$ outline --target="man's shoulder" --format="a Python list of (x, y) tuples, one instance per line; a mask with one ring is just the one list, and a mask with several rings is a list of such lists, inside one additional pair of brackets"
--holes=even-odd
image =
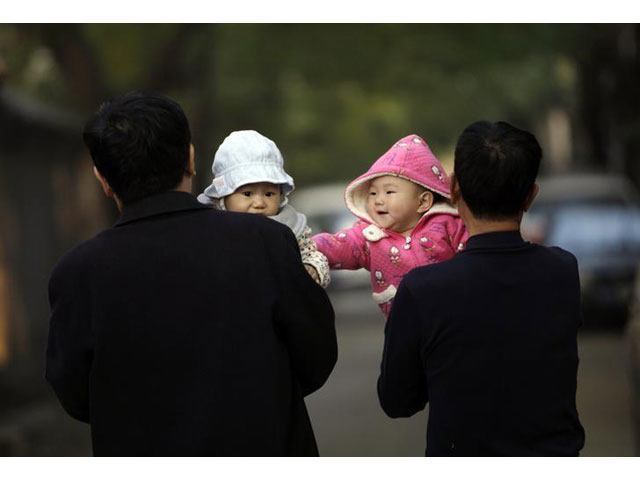
[[(418, 267), (409, 272), (404, 278), (408, 281), (415, 282), (427, 282), (433, 279), (439, 282), (449, 280), (454, 281), (463, 277), (466, 272), (472, 273), (474, 264), (480, 260), (479, 257), (484, 253), (470, 252), (463, 252), (457, 254), (453, 257), (445, 261)], [(577, 268), (577, 259), (572, 253), (559, 247), (551, 246), (551, 247), (534, 244), (529, 244), (528, 248), (529, 254), (542, 264), (559, 268), (572, 270)]]
[(223, 223), (228, 230), (226, 231), (236, 231), (241, 235), (253, 234), (265, 238), (277, 237), (280, 238), (284, 235), (290, 234), (293, 237), (293, 232), (288, 226), (273, 219), (261, 215), (246, 213), (229, 212), (223, 211), (218, 219), (214, 221)]
[(526, 251), (527, 257), (518, 260), (526, 263), (531, 266), (532, 272), (537, 272), (542, 275), (546, 275), (566, 274), (570, 275), (577, 274), (578, 268), (578, 263), (576, 258), (573, 253), (556, 246), (546, 246), (528, 242)]
[[(269, 218), (253, 214), (211, 210), (195, 210), (195, 215), (183, 216), (173, 227), (177, 236), (191, 237), (196, 229), (200, 237), (208, 239), (216, 238), (225, 241), (234, 242), (241, 239), (254, 241), (258, 238), (275, 238), (279, 239), (291, 229)], [(114, 245), (120, 246), (143, 233), (144, 224), (131, 224), (110, 227), (70, 249), (60, 259), (57, 265), (69, 266), (87, 263), (91, 263), (91, 258), (100, 257), (106, 252), (111, 250)], [(134, 227), (133, 232), (129, 227)]]
[(58, 260), (53, 267), (51, 275), (51, 280), (69, 275), (77, 275), (84, 271), (87, 271), (89, 266), (93, 264), (93, 259), (101, 249), (100, 245), (105, 234), (109, 230), (104, 230), (93, 237), (78, 244), (67, 250)]
[(577, 260), (574, 254), (568, 251), (556, 246), (550, 246), (534, 245), (539, 253), (547, 256), (551, 259), (564, 263), (568, 265), (572, 265), (577, 264)]
[(536, 262), (539, 267), (539, 275), (547, 277), (551, 276), (559, 279), (563, 279), (566, 281), (578, 279), (578, 263), (576, 257), (570, 252), (559, 247), (551, 247), (535, 245)]
[(449, 284), (453, 284), (460, 281), (466, 271), (469, 260), (458, 254), (447, 260), (440, 262), (422, 266), (415, 268), (405, 275), (403, 280), (409, 287), (438, 286), (444, 286)]
[(242, 230), (252, 229), (269, 232), (288, 231), (288, 227), (279, 222), (264, 216), (255, 214), (214, 210), (210, 211), (204, 211), (203, 217), (205, 222), (216, 228), (221, 228), (221, 224), (225, 228), (238, 228)]
[[(227, 210), (207, 209), (187, 210), (165, 218), (169, 220), (176, 232), (181, 232), (177, 235), (191, 236), (195, 230), (203, 238), (211, 239), (212, 236), (227, 241), (232, 241), (239, 236), (248, 239), (253, 238), (257, 235), (267, 235), (290, 230), (285, 225), (261, 215), (225, 211)], [(125, 233), (128, 229), (117, 226), (105, 230), (94, 239), (99, 243), (103, 241), (108, 242)], [(130, 223), (122, 227), (133, 227), (134, 235), (143, 232), (146, 226), (142, 223)]]

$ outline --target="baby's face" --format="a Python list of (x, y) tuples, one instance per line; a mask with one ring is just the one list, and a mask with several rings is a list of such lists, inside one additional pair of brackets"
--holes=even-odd
[(373, 179), (370, 184), (367, 206), (367, 212), (374, 221), (380, 226), (405, 235), (412, 230), (423, 215), (417, 210), (420, 206), (420, 195), (424, 193), (425, 189), (410, 181), (394, 176), (382, 176)]
[(267, 216), (272, 216), (278, 214), (281, 196), (281, 185), (263, 182), (244, 185), (239, 188), (233, 193), (225, 198), (225, 205), (227, 210), (234, 212), (252, 213)]

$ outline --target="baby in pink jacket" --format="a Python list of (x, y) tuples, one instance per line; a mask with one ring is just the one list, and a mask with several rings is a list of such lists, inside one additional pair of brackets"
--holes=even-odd
[(345, 189), (345, 199), (348, 209), (360, 219), (351, 228), (332, 234), (324, 233), (313, 236), (319, 251), (327, 257), (331, 269), (364, 269), (370, 270), (374, 300), (387, 318), (396, 290), (403, 276), (413, 268), (446, 260), (454, 256), (456, 252), (463, 249), (468, 237), (465, 227), (456, 209), (450, 203), (449, 179), (444, 169), (422, 138), (416, 135), (410, 135), (399, 140), (362, 175), (350, 183)]

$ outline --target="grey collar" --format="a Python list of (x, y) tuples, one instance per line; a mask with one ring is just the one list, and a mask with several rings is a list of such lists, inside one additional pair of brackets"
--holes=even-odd
[(307, 224), (306, 216), (304, 214), (300, 213), (292, 206), (287, 204), (281, 209), (277, 215), (268, 217), (281, 223), (288, 226), (293, 232), (297, 238), (303, 234)]

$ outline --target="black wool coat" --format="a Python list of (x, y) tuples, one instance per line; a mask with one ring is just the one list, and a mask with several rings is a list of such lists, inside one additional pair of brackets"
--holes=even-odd
[(149, 197), (124, 207), (117, 224), (65, 254), (54, 268), (49, 285), (51, 313), (46, 376), (68, 414), (90, 424), (94, 454), (108, 456), (227, 456), (318, 455), (318, 451), (303, 397), (323, 386), (338, 358), (333, 309), (325, 292), (310, 277), (302, 265), (296, 239), (289, 228), (262, 216), (215, 211), (198, 203), (191, 194), (172, 191)]
[(584, 444), (584, 432), (576, 411), (577, 356), (577, 331), (581, 322), (579, 277), (576, 258), (560, 248), (549, 248), (524, 242), (517, 231), (489, 233), (470, 237), (466, 249), (448, 261), (415, 269), (405, 276), (399, 287), (385, 330), (385, 343), (378, 390), (381, 406), (390, 417), (409, 417), (429, 404), (426, 455), (443, 456), (540, 456), (577, 455)]

